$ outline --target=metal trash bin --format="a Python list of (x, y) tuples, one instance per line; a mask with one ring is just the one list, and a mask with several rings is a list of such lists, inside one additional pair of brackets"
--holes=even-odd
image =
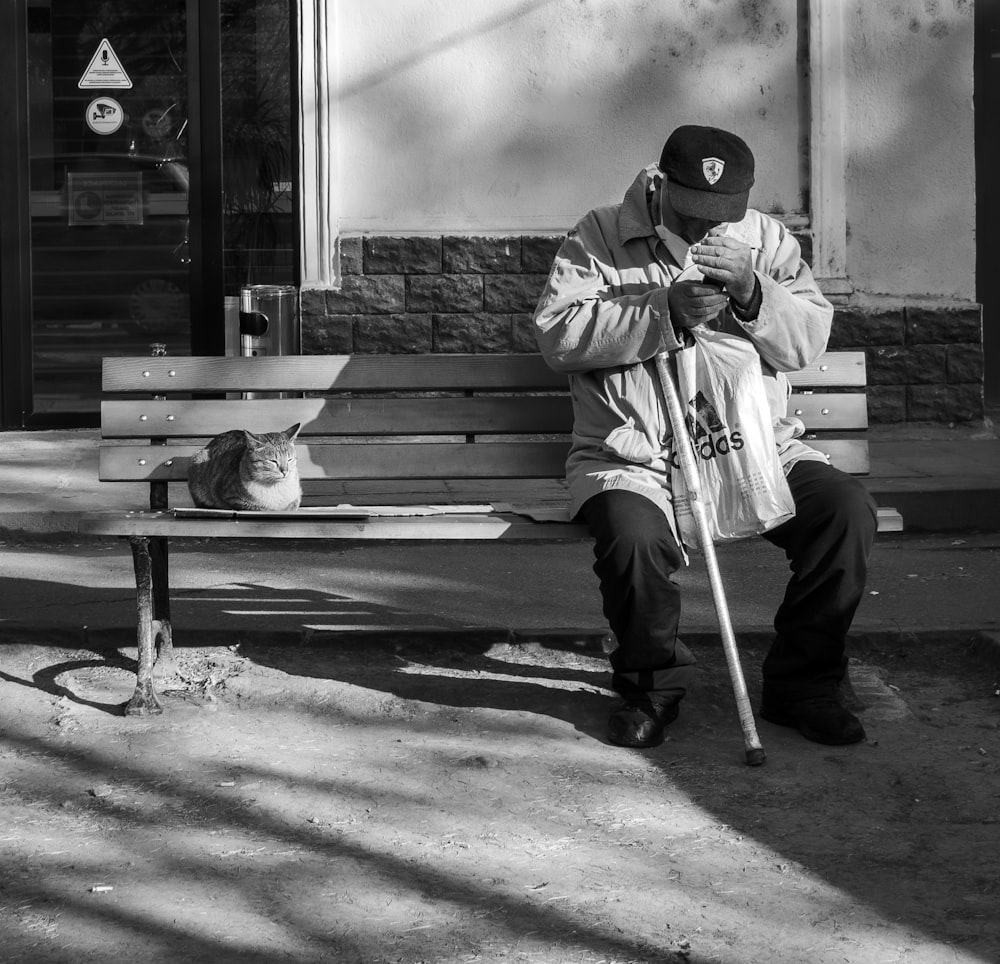
[(239, 318), (240, 336), (240, 356), (275, 355), (300, 355), (300, 328), (298, 290), (295, 285), (245, 285), (241, 289)]
[[(239, 352), (241, 356), (279, 356), (300, 354), (300, 324), (298, 287), (291, 285), (246, 285), (241, 288), (239, 311)], [(248, 399), (301, 397), (301, 393), (247, 392), (242, 395)]]

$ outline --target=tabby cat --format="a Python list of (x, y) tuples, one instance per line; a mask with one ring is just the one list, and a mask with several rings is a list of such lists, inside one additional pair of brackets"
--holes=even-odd
[(195, 505), (204, 508), (226, 508), (239, 510), (284, 511), (298, 509), (302, 493), (297, 467), (294, 441), (301, 425), (297, 424), (283, 432), (256, 434), (243, 430), (231, 430), (218, 435), (192, 457), (189, 468), (188, 486)]

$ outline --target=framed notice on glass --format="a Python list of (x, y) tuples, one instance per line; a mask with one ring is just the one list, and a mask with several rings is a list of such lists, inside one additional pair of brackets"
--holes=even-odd
[(142, 172), (76, 174), (69, 171), (67, 178), (68, 223), (72, 225), (91, 224), (143, 224), (142, 186)]

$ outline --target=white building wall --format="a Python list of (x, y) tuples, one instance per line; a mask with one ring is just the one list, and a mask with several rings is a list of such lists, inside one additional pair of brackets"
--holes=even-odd
[[(539, 234), (565, 231), (588, 207), (617, 201), (640, 166), (657, 157), (665, 137), (676, 124), (694, 122), (728, 127), (743, 134), (758, 158), (758, 178), (751, 202), (760, 209), (785, 215), (809, 215), (810, 115), (805, 73), (809, 4), (787, 0), (327, 0), (333, 9), (329, 55), (333, 101), (331, 202), (339, 234)], [(974, 300), (973, 16), (971, 0), (820, 0), (844, 4), (846, 257), (849, 280), (859, 292)]]
[(592, 206), (618, 201), (639, 167), (656, 158), (668, 133), (679, 123), (725, 125), (742, 133), (761, 158), (755, 202), (767, 210), (800, 211), (803, 190), (796, 60), (796, 0), (777, 0), (756, 5), (760, 12), (747, 17), (744, 3), (706, 1), (686, 3), (583, 0), (340, 0), (338, 33), (341, 193), (340, 222), (344, 232), (563, 232)]
[(857, 289), (876, 293), (930, 295), (975, 300), (975, 181), (973, 91), (973, 3), (969, 0), (895, 0), (886, 3), (852, 0), (846, 26), (848, 50), (848, 139), (847, 143), (848, 273)]

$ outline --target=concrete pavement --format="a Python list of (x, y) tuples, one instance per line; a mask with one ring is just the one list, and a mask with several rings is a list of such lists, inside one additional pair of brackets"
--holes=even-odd
[[(474, 636), (489, 640), (554, 641), (596, 647), (605, 631), (588, 544), (382, 544), (341, 548), (268, 542), (184, 542), (171, 545), (172, 619), (178, 646), (231, 645), (259, 634), (296, 643), (358, 631), (382, 635)], [(1000, 633), (1000, 532), (939, 535), (884, 535), (876, 547), (867, 592), (854, 622), (854, 634), (877, 646), (904, 643), (910, 635), (972, 644), (982, 633)], [(0, 638), (81, 646), (123, 646), (134, 642), (135, 598), (131, 561), (126, 544), (115, 539), (77, 543), (49, 540), (6, 541), (0, 548)], [(718, 556), (734, 628), (740, 636), (767, 634), (788, 574), (782, 553), (760, 538), (720, 547)], [(677, 574), (684, 594), (683, 637), (716, 637), (717, 619), (702, 558), (694, 555), (691, 567)]]
[[(285, 543), (177, 542), (171, 544), (172, 616), (178, 645), (230, 644), (255, 633), (301, 640), (345, 632), (485, 635), (490, 638), (559, 639), (598, 645), (604, 628), (587, 544), (296, 545)], [(989, 422), (980, 429), (909, 426), (871, 433), (872, 473), (867, 482), (880, 504), (900, 510), (906, 531), (880, 537), (866, 595), (853, 630), (879, 646), (916, 634), (952, 639), (991, 650), (1000, 628), (1000, 445)], [(62, 640), (71, 645), (124, 645), (134, 638), (134, 586), (127, 547), (121, 541), (84, 539), (74, 534), (79, 513), (92, 509), (145, 505), (146, 487), (98, 482), (95, 431), (0, 433), (0, 636), (7, 639)], [(719, 560), (737, 634), (767, 634), (787, 576), (782, 554), (761, 539), (719, 547)], [(716, 637), (717, 620), (701, 558), (695, 557), (691, 568), (678, 576), (685, 593), (684, 635)]]

